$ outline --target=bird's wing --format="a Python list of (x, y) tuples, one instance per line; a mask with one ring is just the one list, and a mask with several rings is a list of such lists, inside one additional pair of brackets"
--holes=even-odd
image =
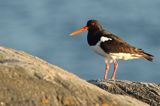
[(147, 60), (152, 61), (154, 56), (150, 54), (145, 52), (141, 49), (135, 47), (129, 44), (122, 39), (118, 37), (111, 33), (102, 33), (101, 36), (100, 41), (101, 39), (101, 41), (100, 45), (104, 52), (109, 53), (126, 53), (137, 54), (141, 56), (143, 58)]
[(102, 38), (104, 37), (105, 39), (105, 37), (109, 39), (107, 40), (105, 40), (101, 39), (103, 40), (100, 45), (105, 52), (110, 53), (131, 53), (136, 54), (140, 52), (141, 50), (142, 52), (142, 50), (130, 45), (131, 44), (129, 44), (122, 39), (118, 37), (113, 34), (110, 33), (106, 34), (108, 33), (103, 33), (101, 37)]

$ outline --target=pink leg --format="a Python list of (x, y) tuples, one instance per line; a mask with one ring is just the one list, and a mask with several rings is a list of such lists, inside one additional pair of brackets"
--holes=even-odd
[(106, 66), (104, 76), (104, 80), (108, 79), (107, 78), (109, 67), (109, 65), (106, 61)]
[(111, 80), (115, 80), (116, 73), (118, 66), (118, 64), (116, 60), (114, 63), (114, 70), (112, 75)]

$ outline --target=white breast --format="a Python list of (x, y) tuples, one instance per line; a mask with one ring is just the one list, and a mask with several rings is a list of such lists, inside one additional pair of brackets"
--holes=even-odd
[[(94, 46), (90, 46), (90, 48), (98, 54), (106, 58), (104, 59), (107, 61), (109, 61), (111, 64), (113, 61), (113, 60), (110, 56), (109, 54), (105, 53), (101, 47), (100, 48), (100, 43), (103, 42), (108, 41), (113, 39), (106, 37), (102, 36), (100, 39), (100, 41)], [(107, 60), (106, 60), (106, 59), (107, 59)]]
[(106, 57), (107, 55), (108, 54), (104, 52), (100, 46), (100, 43), (103, 42), (108, 41), (113, 39), (106, 37), (102, 36), (100, 39), (100, 41), (94, 46), (90, 46), (92, 50), (99, 54), (100, 55)]
[(94, 46), (90, 46), (90, 48), (98, 54), (105, 57), (106, 55), (106, 53), (101, 49), (100, 45), (100, 41)]

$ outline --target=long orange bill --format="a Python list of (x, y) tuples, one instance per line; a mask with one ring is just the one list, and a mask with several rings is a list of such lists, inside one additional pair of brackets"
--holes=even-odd
[(89, 29), (87, 28), (89, 27), (86, 26), (82, 27), (82, 28), (75, 31), (69, 34), (72, 36), (76, 35)]

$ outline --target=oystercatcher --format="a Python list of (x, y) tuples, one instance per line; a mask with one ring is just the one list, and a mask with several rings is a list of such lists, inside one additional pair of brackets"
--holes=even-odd
[(104, 76), (104, 81), (105, 79), (106, 81), (109, 68), (109, 63), (114, 63), (114, 70), (111, 79), (115, 81), (116, 71), (118, 67), (118, 63), (117, 60), (122, 60), (139, 59), (144, 59), (150, 61), (154, 60), (153, 59), (153, 55), (150, 54), (145, 52), (141, 49), (139, 49), (129, 44), (120, 38), (113, 34), (103, 29), (102, 25), (96, 20), (89, 20), (87, 23), (87, 25), (83, 27), (82, 28), (75, 31), (70, 34), (72, 36), (78, 34), (87, 30), (88, 30), (88, 34), (87, 39), (89, 45), (91, 49), (93, 49), (95, 52), (104, 57), (106, 66)]

